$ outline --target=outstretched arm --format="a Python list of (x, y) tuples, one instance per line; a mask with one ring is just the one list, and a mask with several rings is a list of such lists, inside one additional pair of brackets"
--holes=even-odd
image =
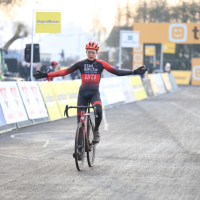
[(130, 70), (120, 70), (116, 69), (108, 64), (107, 62), (103, 61), (100, 62), (103, 64), (104, 69), (105, 69), (111, 73), (117, 75), (117, 76), (121, 76), (132, 75), (132, 71)]
[(104, 69), (105, 69), (111, 73), (116, 75), (119, 76), (123, 76), (135, 74), (143, 74), (148, 70), (143, 66), (142, 66), (137, 69), (132, 71), (130, 70), (118, 70), (111, 66), (106, 62), (105, 61), (101, 61), (102, 65), (103, 63)]

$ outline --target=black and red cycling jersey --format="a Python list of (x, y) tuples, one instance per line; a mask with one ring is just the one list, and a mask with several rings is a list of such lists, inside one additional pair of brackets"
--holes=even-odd
[(116, 75), (118, 76), (122, 76), (131, 75), (132, 73), (132, 71), (122, 70), (115, 69), (114, 67), (110, 66), (107, 62), (97, 59), (96, 59), (93, 61), (91, 61), (87, 59), (86, 59), (76, 63), (70, 67), (66, 69), (58, 71), (52, 73), (48, 73), (48, 77), (51, 77), (64, 76), (73, 72), (77, 70), (80, 70), (81, 75), (82, 79), (82, 83), (80, 87), (80, 90), (89, 89), (97, 89), (99, 88), (99, 84), (103, 70), (104, 69), (105, 69), (111, 73)]

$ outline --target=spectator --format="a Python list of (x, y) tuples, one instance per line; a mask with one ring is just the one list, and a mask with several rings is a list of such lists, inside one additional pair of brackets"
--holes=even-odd
[(171, 71), (171, 64), (170, 63), (166, 63), (165, 68), (165, 72), (170, 73)]
[[(51, 61), (50, 65), (45, 72), (48, 73), (54, 72), (58, 64), (58, 62), (56, 61)], [(51, 81), (54, 79), (52, 78), (48, 77), (50, 78), (46, 78), (46, 80)]]
[(22, 66), (22, 62), (20, 62), (19, 65), (19, 74), (21, 78), (25, 78), (25, 70), (23, 64)]
[(2, 71), (5, 75), (8, 71), (8, 67), (6, 63), (5, 62), (2, 68)]
[(47, 66), (45, 62), (44, 61), (43, 65), (42, 65), (40, 70), (43, 72), (46, 72), (47, 68)]

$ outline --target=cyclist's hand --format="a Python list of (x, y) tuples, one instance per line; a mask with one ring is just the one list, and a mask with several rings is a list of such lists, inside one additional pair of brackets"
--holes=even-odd
[(145, 68), (145, 66), (142, 66), (137, 69), (132, 71), (132, 74), (143, 74), (149, 69)]
[(44, 73), (40, 71), (36, 71), (38, 72), (33, 74), (33, 75), (35, 78), (36, 79), (44, 78), (48, 77), (47, 73)]

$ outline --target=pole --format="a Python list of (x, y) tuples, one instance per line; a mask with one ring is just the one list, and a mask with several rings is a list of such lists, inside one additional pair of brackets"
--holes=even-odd
[(121, 60), (122, 54), (121, 41), (121, 29), (120, 31), (119, 44), (119, 69), (121, 69)]
[(162, 68), (163, 71), (163, 44), (161, 42), (161, 51), (160, 64), (160, 73)]
[(30, 75), (31, 81), (35, 81), (33, 79), (33, 42), (34, 28), (34, 11), (33, 9), (32, 23), (32, 36), (31, 51), (31, 60), (30, 71)]

